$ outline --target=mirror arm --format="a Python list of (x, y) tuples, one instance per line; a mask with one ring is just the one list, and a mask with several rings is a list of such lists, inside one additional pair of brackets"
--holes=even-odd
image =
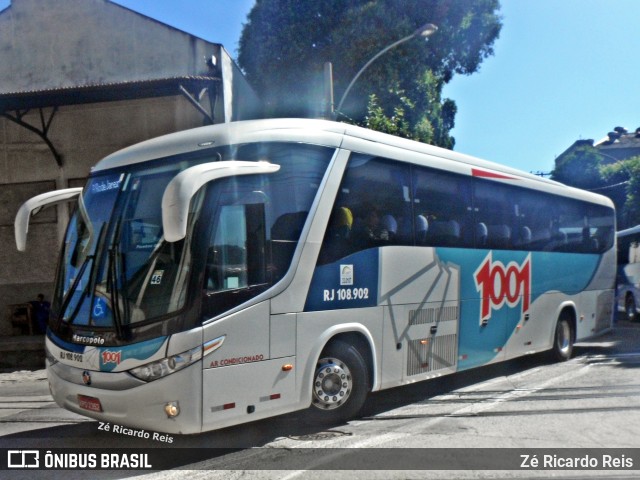
[(82, 187), (77, 187), (47, 192), (33, 197), (22, 204), (17, 213), (14, 223), (14, 230), (17, 250), (23, 252), (26, 250), (26, 241), (30, 219), (32, 215), (39, 213), (43, 208), (61, 203), (69, 202), (80, 195), (82, 191)]
[(279, 165), (263, 162), (254, 162), (231, 160), (206, 163), (189, 168), (181, 172), (170, 181), (164, 192), (162, 200), (162, 216), (164, 237), (167, 242), (175, 242), (186, 237), (188, 217), (191, 199), (202, 186), (216, 180), (227, 177), (242, 175), (274, 173), (280, 169)]

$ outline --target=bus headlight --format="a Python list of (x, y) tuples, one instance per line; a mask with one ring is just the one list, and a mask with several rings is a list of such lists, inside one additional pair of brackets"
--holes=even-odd
[(151, 363), (129, 370), (129, 373), (142, 380), (148, 382), (161, 378), (185, 368), (194, 363), (202, 358), (202, 347), (199, 346), (190, 350)]
[(49, 350), (45, 345), (45, 357), (48, 362), (49, 362), (50, 366), (52, 366), (57, 363), (58, 363), (58, 361), (55, 357)]

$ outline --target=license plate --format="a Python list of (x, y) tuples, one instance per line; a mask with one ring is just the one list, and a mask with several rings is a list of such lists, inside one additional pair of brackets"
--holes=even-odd
[(80, 408), (91, 411), (96, 412), (102, 412), (103, 410), (99, 399), (93, 397), (82, 395), (77, 395), (78, 403)]

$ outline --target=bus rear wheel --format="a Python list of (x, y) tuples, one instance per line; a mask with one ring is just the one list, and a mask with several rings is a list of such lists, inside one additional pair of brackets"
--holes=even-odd
[(575, 335), (573, 329), (573, 323), (570, 315), (566, 313), (563, 313), (558, 320), (556, 327), (553, 346), (551, 353), (553, 358), (557, 361), (565, 361), (571, 358), (573, 350), (573, 346)]
[(337, 423), (346, 421), (356, 416), (362, 408), (369, 389), (368, 380), (368, 368), (361, 354), (356, 347), (342, 341), (338, 340), (332, 342), (326, 347), (317, 363), (313, 378), (312, 413), (315, 420), (325, 423)]

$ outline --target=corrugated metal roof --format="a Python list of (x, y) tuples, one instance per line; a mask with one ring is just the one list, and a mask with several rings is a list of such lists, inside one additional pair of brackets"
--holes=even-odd
[(166, 78), (135, 80), (120, 82), (65, 86), (55, 88), (27, 90), (10, 92), (0, 92), (0, 112), (22, 109), (91, 103), (163, 96), (180, 94), (179, 88), (180, 84), (187, 89), (192, 88), (201, 88), (221, 80), (219, 77), (207, 76), (177, 76)]

